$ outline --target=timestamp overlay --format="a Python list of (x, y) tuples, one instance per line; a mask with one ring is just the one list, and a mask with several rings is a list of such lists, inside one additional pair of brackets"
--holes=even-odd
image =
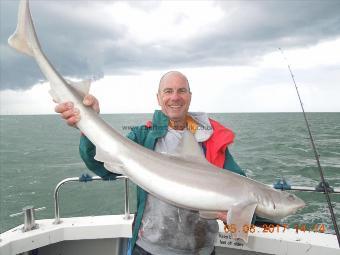
[[(235, 249), (249, 250), (271, 255), (275, 249), (276, 254), (290, 254), (286, 252), (291, 250), (291, 254), (331, 254), (337, 255), (339, 250), (336, 240), (336, 236), (326, 234), (331, 232), (330, 225), (323, 223), (304, 223), (304, 222), (288, 224), (280, 223), (263, 223), (254, 225), (252, 224), (239, 225), (235, 224), (225, 224), (219, 222), (220, 231), (215, 242), (216, 247), (227, 247)], [(249, 240), (245, 241), (241, 239), (235, 238), (235, 233), (241, 236), (240, 233), (244, 233), (249, 236)]]
[(294, 229), (296, 233), (315, 232), (321, 233), (325, 233), (326, 232), (326, 228), (325, 224), (316, 224), (312, 225), (306, 224), (289, 224), (291, 225), (285, 224), (260, 224), (262, 225), (246, 224), (241, 227), (243, 228), (238, 228), (236, 224), (225, 224), (224, 227), (224, 232), (227, 233), (234, 233), (238, 232), (251, 233), (265, 233), (269, 234), (274, 233), (285, 233), (288, 228), (293, 229)]

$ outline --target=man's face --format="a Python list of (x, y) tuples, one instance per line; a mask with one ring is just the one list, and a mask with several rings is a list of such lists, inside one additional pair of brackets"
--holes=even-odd
[(161, 107), (163, 113), (168, 116), (170, 120), (177, 121), (184, 121), (188, 112), (189, 107), (191, 100), (191, 93), (186, 79), (179, 75), (171, 75), (164, 80), (160, 86), (158, 94), (157, 93), (158, 102)]

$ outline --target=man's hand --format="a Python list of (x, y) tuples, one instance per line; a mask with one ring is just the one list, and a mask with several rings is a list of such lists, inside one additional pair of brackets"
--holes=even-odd
[(221, 212), (217, 214), (218, 219), (222, 221), (226, 224), (227, 224), (227, 212)]
[[(67, 102), (59, 104), (55, 107), (55, 112), (60, 114), (62, 118), (66, 120), (66, 123), (70, 126), (75, 127), (75, 126), (80, 119), (80, 114), (79, 109), (75, 108), (74, 109), (74, 104), (71, 102)], [(99, 113), (100, 111), (99, 103), (98, 101), (94, 96), (89, 94), (84, 97), (83, 102), (84, 105), (92, 107), (95, 112)]]

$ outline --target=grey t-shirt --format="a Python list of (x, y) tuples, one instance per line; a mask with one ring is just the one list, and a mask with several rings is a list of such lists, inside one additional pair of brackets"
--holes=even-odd
[[(146, 203), (138, 238), (137, 244), (145, 250), (156, 255), (170, 255), (209, 254), (213, 251), (214, 246), (214, 242), (218, 232), (218, 225), (216, 220), (207, 220), (200, 217), (198, 212), (177, 207), (162, 201), (150, 194), (147, 197)], [(157, 140), (155, 151), (163, 153), (173, 153), (180, 142), (184, 131), (180, 131), (169, 128), (166, 136)]]

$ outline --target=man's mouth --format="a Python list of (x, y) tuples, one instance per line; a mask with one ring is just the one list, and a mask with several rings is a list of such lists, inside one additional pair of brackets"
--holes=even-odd
[(169, 107), (172, 109), (178, 109), (182, 107), (181, 105), (170, 105)]

